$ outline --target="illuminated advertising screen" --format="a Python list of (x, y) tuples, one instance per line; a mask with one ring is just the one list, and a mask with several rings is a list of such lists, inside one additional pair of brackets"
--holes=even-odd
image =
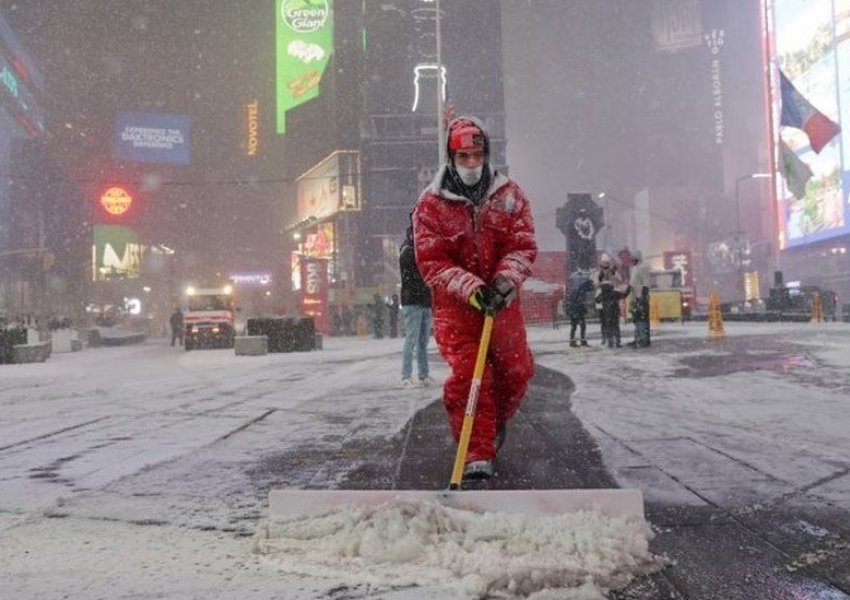
[(303, 254), (307, 256), (319, 258), (332, 258), (334, 250), (334, 227), (333, 223), (328, 222), (317, 225), (315, 232), (307, 233), (305, 237), (305, 241), (303, 245)]
[(119, 112), (116, 116), (114, 146), (114, 157), (120, 161), (188, 165), (190, 161), (190, 121), (186, 115), (163, 113)]
[(781, 248), (793, 248), (850, 233), (850, 141), (840, 130), (842, 122), (850, 127), (850, 0), (767, 0), (766, 7), (773, 26), (772, 62), (774, 107), (778, 163), (777, 190), (779, 205), (779, 233)]
[(285, 133), (287, 111), (318, 96), (320, 80), (333, 50), (333, 22), (332, 18), (333, 0), (275, 0), (276, 44), (277, 133)]
[(322, 219), (343, 211), (360, 210), (360, 190), (359, 153), (355, 151), (336, 151), (296, 179), (297, 189), (297, 217), (302, 220), (311, 217)]
[(663, 258), (664, 268), (668, 270), (678, 269), (682, 274), (682, 284), (689, 287), (694, 285), (692, 268), (693, 262), (691, 250), (683, 251), (664, 251)]
[(241, 272), (237, 273), (234, 273), (229, 276), (229, 280), (237, 287), (244, 288), (257, 288), (268, 287), (272, 282), (272, 277), (271, 273), (259, 272)]
[(92, 275), (93, 281), (103, 281), (138, 278), (140, 274), (143, 250), (137, 234), (134, 230), (127, 227), (108, 225), (94, 225), (93, 230), (92, 261)]
[(31, 137), (35, 137), (44, 132), (44, 117), (42, 109), (23, 79), (14, 67), (9, 58), (0, 55), (0, 95), (8, 99), (13, 109), (15, 116)]
[(36, 96), (43, 92), (43, 78), (19, 41), (16, 35), (0, 13), (0, 53), (0, 94), (16, 119), (32, 138), (44, 133), (44, 112)]
[(99, 200), (101, 208), (110, 216), (119, 217), (126, 214), (131, 209), (133, 202), (133, 197), (125, 188), (118, 186), (113, 186), (104, 191)]

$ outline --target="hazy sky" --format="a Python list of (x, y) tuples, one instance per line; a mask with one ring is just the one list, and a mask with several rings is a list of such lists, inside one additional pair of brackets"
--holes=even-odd
[[(265, 132), (259, 161), (246, 161), (242, 151), (245, 103), (257, 96), (270, 108), (273, 90), (273, 21), (264, 10), (240, 10), (229, 3), (128, 0), (113, 4), (99, 0), (73, 0), (67, 4), (48, 0), (0, 1), (7, 18), (21, 28), (20, 37), (42, 63), (52, 94), (48, 108), (53, 111), (53, 144), (58, 144), (76, 176), (97, 181), (112, 174), (146, 182), (155, 225), (193, 244), (198, 252), (219, 250), (224, 242), (257, 246), (258, 261), (264, 257), (259, 243), (276, 244), (275, 234), (267, 225), (277, 217), (262, 208), (286, 191), (271, 182), (280, 174), (281, 138), (271, 134), (271, 111), (260, 112)], [(653, 48), (649, 2), (534, 0), (503, 1), (503, 55), (509, 164), (513, 175), (533, 199), (541, 249), (564, 250), (564, 236), (556, 229), (554, 215), (569, 191), (604, 191), (625, 205), (637, 191), (650, 184), (691, 182), (707, 173), (705, 154), (710, 128), (707, 106), (710, 84), (705, 47), (696, 47), (675, 55), (659, 53)], [(181, 169), (131, 164), (118, 171), (110, 155), (115, 110), (188, 113), (193, 119), (193, 167)], [(733, 64), (727, 61), (727, 110), (730, 122), (742, 93)], [(213, 230), (185, 228), (187, 209), (190, 222), (206, 222)], [(245, 179), (257, 182), (247, 187), (213, 182)], [(730, 44), (747, 33), (729, 29)], [(711, 6), (730, 6), (730, 0), (720, 0)]]
[[(636, 192), (648, 186), (700, 187), (716, 196), (731, 194), (737, 175), (758, 171), (765, 154), (764, 117), (761, 90), (759, 11), (755, 4), (745, 7), (729, 0), (712, 0), (703, 6), (702, 33), (723, 28), (726, 45), (720, 58), (726, 131), (722, 146), (715, 143), (711, 86), (711, 55), (704, 43), (674, 53), (656, 50), (651, 24), (652, 2), (529, 0), (503, 1), (503, 32), (508, 151), (511, 173), (533, 198), (540, 246), (548, 250), (564, 250), (564, 236), (555, 228), (555, 210), (565, 202), (567, 191), (606, 192), (619, 208), (631, 203)], [(705, 222), (706, 227), (716, 226), (720, 236), (730, 224)], [(717, 206), (718, 213), (727, 214), (729, 206)]]

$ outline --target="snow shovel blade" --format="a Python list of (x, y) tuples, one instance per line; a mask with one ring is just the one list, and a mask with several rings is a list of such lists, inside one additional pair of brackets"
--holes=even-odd
[(644, 519), (643, 495), (639, 489), (613, 489), (527, 490), (424, 491), (409, 490), (271, 490), (269, 496), (269, 517), (287, 519), (322, 515), (347, 507), (360, 508), (373, 508), (387, 503), (408, 501), (438, 503), (444, 506), (457, 509), (507, 513), (534, 516), (548, 516), (584, 510), (596, 510), (607, 516)]

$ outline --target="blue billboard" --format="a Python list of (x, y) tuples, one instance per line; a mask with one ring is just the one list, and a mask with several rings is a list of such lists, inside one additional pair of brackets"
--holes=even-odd
[(114, 156), (118, 161), (180, 164), (187, 166), (190, 162), (190, 122), (187, 115), (163, 113), (121, 112), (116, 115), (115, 127)]

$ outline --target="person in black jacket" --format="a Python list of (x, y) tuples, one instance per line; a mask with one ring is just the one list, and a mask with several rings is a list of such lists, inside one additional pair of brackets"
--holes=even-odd
[(183, 314), (179, 307), (177, 307), (170, 317), (170, 324), (172, 333), (171, 340), (171, 346), (175, 346), (175, 341), (179, 341), (179, 345), (182, 346), (184, 341), (184, 321)]
[(382, 339), (384, 336), (384, 322), (386, 307), (385, 303), (382, 297), (376, 292), (373, 296), (373, 332), (374, 339)]
[(595, 288), (592, 280), (588, 278), (582, 279), (576, 277), (573, 283), (574, 287), (565, 300), (565, 311), (570, 320), (570, 347), (578, 347), (579, 343), (576, 339), (576, 330), (579, 329), (581, 346), (587, 347), (586, 331), (587, 295)]
[(392, 294), (390, 301), (387, 303), (389, 322), (389, 334), (391, 338), (396, 338), (398, 335), (398, 319), (400, 307), (400, 302), (397, 294)]
[(427, 350), (431, 326), (431, 294), (420, 273), (416, 263), (413, 240), (413, 230), (412, 225), (407, 228), (406, 238), (401, 246), (399, 260), (401, 279), (401, 306), (405, 335), (402, 359), (402, 387), (409, 388), (417, 385), (412, 378), (412, 365), (414, 348), (416, 351), (419, 386), (424, 387), (431, 386), (435, 382), (429, 375), (429, 368)]
[(621, 332), (619, 323), (620, 317), (620, 301), (627, 297), (630, 291), (629, 286), (621, 286), (617, 288), (609, 282), (605, 282), (600, 287), (600, 297), (602, 306), (601, 313), (601, 323), (603, 335), (603, 344), (607, 344), (609, 348), (618, 348), (622, 347), (621, 340)]

